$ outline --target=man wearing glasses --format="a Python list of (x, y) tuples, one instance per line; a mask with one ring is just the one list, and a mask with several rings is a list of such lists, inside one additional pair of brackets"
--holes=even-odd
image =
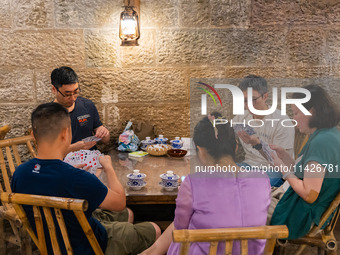
[(85, 150), (94, 147), (96, 143), (95, 141), (87, 142), (82, 141), (84, 138), (95, 135), (96, 137), (101, 138), (103, 143), (108, 143), (110, 139), (110, 135), (108, 129), (104, 127), (101, 121), (96, 107), (92, 101), (88, 99), (79, 96), (80, 94), (80, 89), (77, 75), (73, 69), (69, 67), (64, 66), (59, 68), (54, 69), (51, 74), (52, 92), (54, 94), (55, 98), (54, 102), (58, 103), (65, 107), (70, 112), (72, 131), (72, 143), (70, 147), (70, 151), (77, 151), (83, 149)]
[[(281, 121), (290, 118), (281, 114), (280, 110), (276, 109), (274, 113), (267, 115), (256, 115), (251, 112), (248, 107), (248, 99), (247, 90), (250, 86), (252, 89), (252, 104), (256, 110), (267, 110), (269, 108), (266, 102), (268, 98), (268, 91), (267, 82), (264, 78), (254, 75), (249, 75), (242, 80), (239, 87), (243, 92), (246, 106), (245, 114), (234, 117), (233, 122), (241, 123), (245, 120), (246, 125), (251, 119), (251, 125), (260, 127), (252, 127), (257, 134), (249, 136), (245, 131), (241, 131), (236, 134), (240, 137), (240, 141), (245, 152), (245, 160), (239, 165), (246, 167), (251, 166), (261, 168), (261, 166), (267, 166), (270, 164), (263, 151), (261, 141), (271, 144), (279, 145), (286, 149), (289, 154), (293, 157), (294, 151), (294, 143), (295, 129), (292, 127), (285, 127), (281, 125)], [(279, 187), (283, 182), (281, 172), (267, 172), (270, 179), (271, 186)], [(276, 121), (268, 121), (274, 119)]]

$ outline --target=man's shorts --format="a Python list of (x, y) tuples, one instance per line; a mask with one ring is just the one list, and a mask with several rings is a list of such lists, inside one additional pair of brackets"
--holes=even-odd
[(128, 213), (127, 208), (121, 212), (114, 212), (106, 210), (98, 209), (93, 212), (92, 216), (98, 220), (104, 227), (106, 229), (108, 237), (108, 241), (107, 246), (105, 252), (106, 255), (115, 255), (136, 254), (140, 253), (149, 247), (153, 244), (156, 238), (156, 233), (152, 223), (146, 222), (136, 224), (132, 224), (128, 222)]

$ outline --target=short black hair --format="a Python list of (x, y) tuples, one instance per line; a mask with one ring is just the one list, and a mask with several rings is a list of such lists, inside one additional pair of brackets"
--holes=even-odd
[(251, 75), (246, 76), (240, 83), (239, 88), (243, 91), (248, 90), (246, 89), (250, 87), (257, 91), (262, 95), (263, 95), (268, 92), (268, 88), (267, 81), (262, 77), (254, 75), (251, 74)]
[(229, 123), (225, 124), (216, 125), (217, 131), (217, 138), (216, 140), (215, 129), (208, 117), (205, 117), (195, 126), (194, 131), (193, 139), (196, 146), (204, 147), (210, 155), (216, 160), (218, 160), (224, 156), (231, 156), (235, 160), (236, 141), (235, 134), (233, 129)]
[[(337, 106), (332, 100), (326, 91), (321, 86), (314, 84), (309, 85), (302, 87), (308, 90), (311, 94), (311, 98), (308, 102), (301, 104), (308, 110), (313, 109), (314, 113), (311, 118), (309, 122), (309, 127), (318, 129), (323, 128), (331, 128), (337, 126), (340, 120), (340, 112)], [(304, 98), (306, 94), (300, 93), (294, 93), (292, 97), (295, 99)]]
[(32, 113), (31, 118), (33, 134), (38, 143), (42, 139), (55, 140), (58, 136), (62, 130), (70, 125), (70, 118), (68, 110), (61, 105), (57, 103), (51, 102), (53, 103), (47, 103), (39, 105)]
[(219, 112), (215, 111), (210, 114), (210, 115), (215, 117), (215, 119), (220, 118), (218, 117), (222, 117), (222, 114)]
[(65, 85), (78, 83), (78, 77), (74, 70), (71, 68), (66, 66), (62, 66), (53, 70), (51, 74), (51, 82), (54, 87), (59, 88)]

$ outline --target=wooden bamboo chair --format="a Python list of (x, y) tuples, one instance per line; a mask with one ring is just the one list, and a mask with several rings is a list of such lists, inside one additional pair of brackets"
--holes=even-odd
[(173, 230), (173, 238), (174, 242), (181, 242), (180, 255), (189, 254), (189, 250), (191, 242), (209, 242), (210, 246), (209, 255), (217, 254), (217, 248), (219, 242), (226, 242), (225, 254), (232, 254), (232, 248), (234, 240), (241, 240), (241, 254), (244, 255), (248, 254), (248, 239), (268, 239), (266, 243), (265, 250), (263, 254), (266, 255), (272, 254), (276, 243), (276, 239), (281, 238), (288, 238), (288, 230), (286, 226), (282, 225), (283, 226), (264, 226), (252, 227), (232, 228), (210, 229), (198, 229), (190, 230), (186, 229), (182, 230)]
[[(287, 242), (283, 242), (279, 241), (278, 244), (280, 247), (280, 253), (284, 254), (287, 243), (301, 244), (301, 245), (295, 255), (300, 255), (304, 251), (307, 246), (316, 246), (319, 250), (319, 254), (323, 254), (325, 251), (327, 255), (336, 255), (338, 251), (337, 242), (333, 232), (338, 220), (340, 212), (339, 206), (340, 200), (340, 192), (327, 209), (323, 214), (320, 221), (319, 226), (314, 225), (306, 236), (298, 239), (292, 240), (288, 240)], [(332, 218), (326, 227), (321, 231), (321, 227), (325, 224), (327, 220), (333, 213)]]
[[(54, 254), (61, 254), (61, 252), (57, 238), (56, 226), (52, 215), (56, 215), (56, 221), (61, 232), (67, 253), (68, 255), (73, 254), (73, 250), (71, 246), (63, 216), (61, 210), (69, 210), (73, 211), (88, 240), (96, 255), (102, 255), (103, 252), (86, 217), (84, 213), (88, 208), (88, 204), (86, 200), (78, 199), (46, 196), (12, 193), (3, 192), (1, 195), (1, 201), (12, 204), (23, 225), (38, 248), (41, 254), (43, 255), (47, 254), (46, 236), (45, 236), (43, 224), (43, 217), (46, 221), (46, 222), (51, 240), (52, 247)], [(34, 217), (37, 234), (33, 231), (22, 205), (29, 205), (33, 206)], [(40, 213), (42, 208), (43, 214)]]
[(11, 126), (6, 125), (0, 128), (0, 140), (3, 140), (8, 132), (9, 132), (11, 128), (9, 127)]
[[(14, 208), (9, 203), (2, 202), (0, 209), (0, 253), (5, 254), (7, 243), (11, 243), (19, 246), (21, 250), (21, 254), (32, 254), (32, 249), (31, 240), (27, 232), (22, 228), (20, 220), (15, 212)], [(22, 160), (19, 153), (20, 146), (25, 146), (27, 149), (31, 157), (35, 157), (36, 155), (32, 145), (35, 139), (31, 136), (24, 136), (11, 139), (0, 140), (0, 162), (2, 182), (0, 184), (0, 192), (11, 192), (10, 182), (16, 167), (22, 163)], [(6, 228), (5, 221), (9, 221), (11, 229)]]

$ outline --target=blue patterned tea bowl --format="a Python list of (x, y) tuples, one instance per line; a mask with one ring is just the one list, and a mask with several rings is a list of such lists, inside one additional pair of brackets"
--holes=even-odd
[(140, 146), (141, 149), (145, 151), (146, 151), (147, 146), (150, 145), (151, 145), (155, 143), (155, 141), (150, 139), (150, 137), (146, 137), (146, 139), (141, 141)]
[(178, 179), (179, 181), (179, 176), (173, 173), (173, 171), (167, 171), (167, 173), (161, 174), (160, 177), (162, 181), (161, 180), (160, 184), (165, 190), (170, 191), (178, 187), (179, 186)]
[(127, 185), (133, 190), (139, 190), (145, 186), (146, 184), (146, 183), (144, 180), (141, 184), (140, 181), (136, 186), (136, 183), (134, 182), (128, 182)]
[(133, 173), (128, 174), (127, 176), (128, 180), (127, 185), (131, 188), (135, 190), (139, 190), (140, 189), (146, 185), (146, 182), (144, 180), (146, 176), (145, 174), (141, 173), (139, 173), (139, 170), (133, 170)]
[(173, 149), (181, 149), (183, 146), (183, 141), (179, 139), (181, 138), (179, 137), (175, 137), (175, 139), (170, 141), (171, 145)]
[(155, 143), (156, 144), (167, 144), (168, 138), (164, 138), (163, 135), (159, 135), (159, 137), (154, 139)]

